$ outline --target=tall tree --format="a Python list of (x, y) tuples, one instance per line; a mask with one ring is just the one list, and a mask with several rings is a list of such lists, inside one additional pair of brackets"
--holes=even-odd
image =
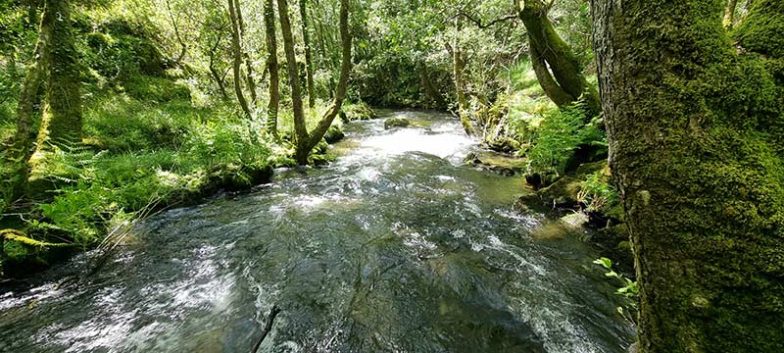
[(597, 55), (602, 102), (611, 150), (611, 168), (622, 195), (635, 256), (640, 293), (639, 342), (643, 353), (716, 352), (784, 352), (784, 149), (784, 2), (777, 0), (759, 0), (737, 30), (734, 44), (722, 26), (725, 0), (592, 0), (594, 23), (594, 45)]
[(44, 41), (49, 41), (42, 51), (42, 65), (45, 69), (46, 87), (43, 114), (38, 134), (37, 147), (39, 151), (45, 149), (47, 144), (67, 144), (81, 141), (82, 132), (81, 87), (80, 66), (78, 60), (78, 56), (74, 43), (74, 36), (70, 21), (70, 1), (64, 0), (45, 0), (41, 23), (41, 34)]
[(588, 83), (577, 58), (570, 46), (566, 43), (556, 31), (552, 22), (548, 17), (548, 13), (553, 3), (542, 0), (514, 0), (519, 17), (522, 21), (527, 31), (529, 42), (529, 51), (532, 65), (538, 80), (546, 95), (557, 105), (562, 107), (573, 103), (583, 97), (589, 110), (588, 118), (600, 112), (600, 105), (598, 94)]
[[(35, 115), (35, 106), (38, 102), (38, 93), (44, 78), (44, 52), (49, 50), (51, 38), (52, 15), (47, 15), (45, 9), (44, 16), (39, 23), (38, 36), (33, 55), (34, 60), (32, 64), (27, 67), (25, 76), (22, 83), (19, 100), (17, 106), (17, 114), (16, 131), (14, 136), (12, 148), (8, 152), (7, 157), (14, 169), (16, 180), (13, 184), (12, 189), (14, 199), (22, 195), (24, 190), (24, 186), (29, 174), (29, 168), (27, 162), (33, 152), (35, 137), (34, 127)], [(36, 8), (31, 3), (30, 8)]]
[(245, 79), (251, 100), (250, 103), (252, 107), (255, 107), (257, 100), (256, 86), (252, 61), (250, 55), (247, 50), (243, 49), (242, 44), (246, 34), (246, 28), (242, 13), (242, 9), (239, 0), (234, 0), (234, 5), (239, 31), (240, 46), (239, 46), (241, 54), (244, 60), (246, 72)]
[(284, 50), (286, 54), (289, 85), (291, 89), (296, 146), (295, 161), (301, 165), (307, 164), (308, 157), (311, 151), (323, 137), (340, 111), (342, 104), (347, 92), (349, 75), (351, 70), (351, 54), (352, 38), (349, 29), (349, 0), (340, 0), (339, 28), (341, 40), (341, 51), (342, 59), (339, 80), (335, 92), (333, 102), (312, 131), (308, 132), (305, 119), (298, 70), (296, 64), (296, 56), (291, 25), (289, 18), (289, 9), (287, 0), (277, 0), (279, 14), (284, 46)]
[(466, 60), (461, 46), (459, 33), (462, 28), (462, 18), (458, 16), (455, 20), (455, 27), (456, 33), (451, 45), (447, 43), (447, 48), (451, 55), (452, 59), (453, 77), (457, 102), (457, 113), (466, 134), (471, 135), (475, 135), (475, 129), (469, 113), (468, 99), (466, 91), (465, 73), (466, 65)]
[(236, 6), (236, 0), (228, 0), (229, 15), (231, 26), (232, 48), (232, 67), (234, 79), (234, 86), (235, 94), (242, 110), (248, 119), (252, 116), (249, 105), (242, 88), (242, 72), (241, 68), (242, 62), (242, 52), (240, 32), (240, 22)]
[(277, 46), (275, 18), (273, 0), (265, 0), (264, 7), (264, 20), (266, 35), (266, 40), (268, 56), (267, 61), (267, 66), (269, 73), (269, 95), (267, 123), (267, 131), (274, 137), (278, 137), (277, 125), (279, 104), (280, 100), (279, 81), (279, 68), (277, 54)]
[(306, 80), (308, 95), (308, 103), (310, 108), (315, 107), (315, 93), (313, 73), (313, 67), (311, 49), (307, 5), (307, 0), (300, 0), (299, 2), (303, 40), (305, 55), (305, 62)]
[(727, 4), (725, 8), (724, 18), (723, 23), (725, 28), (732, 28), (735, 18), (735, 13), (737, 5), (737, 0), (727, 0)]

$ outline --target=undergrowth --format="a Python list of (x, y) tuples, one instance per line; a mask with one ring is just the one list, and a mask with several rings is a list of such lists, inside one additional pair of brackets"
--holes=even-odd
[(602, 123), (600, 119), (594, 119), (587, 123), (581, 101), (567, 108), (548, 110), (543, 116), (541, 123), (535, 131), (531, 148), (526, 152), (529, 159), (528, 174), (551, 175), (559, 176), (564, 174), (569, 160), (573, 157), (575, 152), (581, 145), (607, 147), (605, 134), (601, 129)]
[[(43, 177), (47, 192), (36, 196), (36, 202), (9, 206), (7, 182), (2, 185), (0, 208), (4, 215), (0, 228), (12, 227), (23, 229), (32, 240), (71, 244), (85, 249), (99, 244), (113, 225), (132, 219), (137, 213), (160, 207), (190, 202), (219, 188), (244, 189), (268, 179), (273, 165), (291, 165), (290, 149), (270, 140), (258, 131), (249, 131), (247, 122), (226, 106), (194, 107), (186, 95), (174, 94), (162, 98), (157, 84), (166, 79), (148, 77), (131, 80), (147, 83), (151, 90), (144, 92), (141, 85), (132, 96), (125, 87), (114, 87), (101, 90), (91, 85), (84, 111), (85, 137), (82, 144), (68, 148), (52, 148), (37, 171)], [(44, 264), (50, 260), (50, 252), (6, 238), (2, 243), (2, 260), (7, 270), (18, 276), (20, 269), (35, 268), (30, 263)]]

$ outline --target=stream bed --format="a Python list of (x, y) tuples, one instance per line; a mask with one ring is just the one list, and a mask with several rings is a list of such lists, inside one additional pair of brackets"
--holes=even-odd
[(347, 125), (348, 139), (335, 147), (341, 157), (328, 167), (303, 171), (289, 170), (276, 173), (275, 182), (250, 193), (217, 197), (199, 206), (170, 210), (140, 222), (124, 245), (89, 279), (74, 285), (56, 285), (62, 274), (89, 271), (94, 253), (81, 254), (40, 276), (41, 285), (25, 292), (0, 294), (0, 352), (27, 353), (56, 352), (251, 352), (274, 305), (282, 309), (258, 352), (441, 352), (472, 353), (525, 352), (540, 353), (624, 352), (633, 336), (633, 328), (614, 311), (620, 302), (611, 283), (593, 262), (598, 253), (580, 239), (580, 230), (540, 231), (552, 224), (542, 215), (520, 215), (511, 206), (523, 190), (523, 178), (498, 175), (464, 165), (463, 158), (477, 143), (463, 134), (459, 122), (444, 113), (384, 110), (383, 117), (403, 115), (414, 121), (413, 127), (384, 130), (383, 119)]

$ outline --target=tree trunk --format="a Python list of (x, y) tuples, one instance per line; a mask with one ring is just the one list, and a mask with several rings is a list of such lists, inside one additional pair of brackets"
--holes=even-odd
[(747, 20), (738, 27), (736, 39), (742, 50), (736, 49), (722, 27), (723, 0), (591, 0), (594, 23), (594, 46), (597, 56), (603, 111), (608, 131), (611, 168), (622, 197), (633, 246), (640, 291), (639, 348), (644, 353), (715, 352), (784, 352), (784, 202), (784, 109), (781, 98), (784, 93), (784, 50), (778, 44), (784, 40), (784, 7), (780, 0), (758, 0)]
[(549, 6), (540, 0), (529, 0), (520, 5), (520, 0), (516, 0), (520, 17), (527, 31), (532, 65), (539, 81), (546, 95), (559, 107), (564, 107), (577, 101), (582, 97), (587, 107), (586, 118), (590, 119), (600, 113), (600, 104), (597, 91), (588, 84), (578, 60), (569, 46), (558, 34), (548, 16)]
[(235, 0), (228, 0), (230, 23), (231, 21), (232, 51), (232, 67), (234, 79), (233, 79), (235, 94), (242, 110), (248, 120), (252, 115), (247, 100), (242, 89), (242, 75), (241, 71), (242, 57), (239, 22), (235, 6)]
[(286, 67), (288, 76), (288, 80), (291, 91), (292, 106), (295, 132), (294, 137), (295, 142), (298, 146), (306, 141), (308, 136), (302, 101), (300, 78), (297, 68), (293, 36), (289, 16), (289, 9), (287, 0), (277, 0), (280, 23), (286, 59)]
[(731, 29), (734, 23), (735, 12), (737, 5), (737, 0), (728, 0), (725, 10), (723, 23), (725, 28)]
[(239, 0), (234, 0), (235, 9), (236, 13), (239, 32), (240, 51), (245, 63), (246, 73), (245, 78), (248, 90), (251, 98), (250, 105), (255, 108), (257, 100), (256, 85), (254, 76), (254, 72), (251, 59), (249, 53), (242, 48), (242, 43), (245, 36), (245, 26), (242, 14), (242, 12)]
[(349, 0), (340, 0), (340, 15), (339, 26), (340, 30), (342, 59), (339, 81), (335, 89), (334, 100), (313, 131), (309, 133), (306, 127), (301, 92), (301, 87), (295, 62), (295, 55), (293, 37), (289, 17), (289, 10), (287, 0), (277, 0), (285, 51), (286, 52), (289, 83), (292, 93), (292, 102), (294, 114), (294, 122), (296, 142), (295, 160), (301, 165), (305, 165), (311, 151), (323, 137), (340, 111), (342, 104), (347, 92), (349, 75), (351, 70), (351, 45), (352, 40), (349, 28), (348, 18), (349, 14)]
[(277, 128), (278, 112), (280, 100), (279, 83), (279, 68), (277, 56), (277, 43), (273, 0), (265, 0), (264, 7), (264, 20), (266, 35), (266, 41), (268, 54), (267, 65), (269, 76), (269, 96), (267, 122), (267, 130), (273, 137), (278, 138), (278, 133)]
[(44, 46), (42, 63), (45, 69), (46, 81), (45, 103), (36, 146), (39, 151), (45, 149), (48, 143), (59, 145), (80, 142), (82, 134), (81, 88), (80, 66), (77, 60), (77, 54), (70, 22), (70, 6), (69, 1), (59, 0), (46, 0), (41, 27), (43, 37), (49, 40), (50, 44)]
[(211, 48), (208, 54), (209, 65), (208, 66), (211, 76), (218, 86), (221, 96), (224, 101), (228, 101), (229, 97), (226, 90), (224, 78), (220, 74), (215, 66), (215, 58), (217, 55), (217, 50), (221, 42), (221, 38), (219, 37)]
[(186, 55), (188, 50), (188, 46), (183, 39), (180, 33), (178, 24), (173, 11), (172, 10), (169, 0), (166, 0), (165, 2), (169, 17), (170, 22), (174, 30), (176, 40), (180, 46), (180, 52), (178, 56), (174, 61), (178, 66), (182, 66), (182, 61)]
[(461, 29), (461, 17), (454, 19), (457, 33), (455, 37), (453, 45), (451, 47), (451, 52), (453, 64), (453, 73), (457, 103), (457, 113), (461, 123), (467, 135), (471, 136), (475, 134), (475, 129), (471, 120), (466, 92), (466, 87), (464, 75), (466, 64), (464, 55), (462, 51), (459, 37), (459, 33)]
[(15, 46), (12, 46), (9, 53), (8, 53), (6, 65), (6, 71), (9, 78), (11, 82), (11, 87), (16, 87), (19, 77), (17, 67), (16, 57), (17, 53), (16, 52), (17, 50)]
[(35, 106), (38, 102), (38, 93), (44, 77), (44, 52), (48, 50), (52, 31), (44, 26), (51, 26), (51, 16), (47, 16), (47, 22), (39, 22), (38, 38), (33, 55), (34, 61), (28, 68), (21, 87), (20, 96), (17, 106), (17, 115), (16, 130), (13, 140), (13, 145), (7, 156), (9, 164), (15, 170), (10, 174), (16, 176), (16, 180), (12, 184), (12, 200), (24, 194), (24, 187), (29, 175), (29, 167), (27, 162), (32, 155), (35, 138), (33, 126), (34, 122)]
[(311, 110), (315, 105), (315, 92), (313, 74), (313, 68), (311, 50), (309, 28), (307, 12), (307, 0), (299, 0), (303, 38), (303, 42), (305, 51), (306, 68), (306, 76), (308, 96), (308, 103)]

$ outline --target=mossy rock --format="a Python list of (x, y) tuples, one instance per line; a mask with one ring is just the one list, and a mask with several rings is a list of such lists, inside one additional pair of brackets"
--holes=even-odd
[(520, 202), (534, 202), (551, 207), (569, 209), (579, 208), (579, 194), (582, 189), (584, 180), (591, 174), (604, 169), (608, 179), (609, 177), (609, 169), (606, 161), (586, 163), (579, 166), (576, 171), (568, 175), (562, 176), (547, 186), (538, 190), (534, 197), (528, 195), (526, 199)]
[(487, 148), (493, 151), (504, 153), (513, 153), (521, 149), (521, 144), (517, 141), (511, 138), (507, 137), (500, 137), (489, 141), (484, 141)]
[(372, 108), (367, 104), (363, 102), (348, 104), (343, 105), (341, 113), (341, 118), (344, 122), (369, 120), (378, 118), (378, 116)]
[(393, 117), (395, 118), (390, 118), (384, 121), (384, 128), (387, 129), (398, 128), (402, 128), (407, 127), (411, 125), (411, 121), (409, 119), (401, 117)]
[(584, 178), (581, 178), (573, 176), (564, 176), (549, 186), (538, 191), (537, 193), (545, 203), (556, 207), (573, 208), (578, 202), (578, 195), (582, 187)]
[(345, 138), (345, 134), (342, 130), (340, 126), (336, 125), (332, 125), (328, 130), (324, 136), (325, 141), (329, 144), (333, 144), (338, 142), (344, 139)]
[(466, 163), (479, 167), (483, 169), (496, 172), (503, 175), (512, 176), (523, 172), (527, 166), (527, 160), (523, 158), (513, 156), (492, 151), (476, 151), (468, 154), (466, 158)]
[(272, 166), (256, 167), (232, 165), (224, 165), (216, 168), (209, 176), (208, 181), (208, 185), (193, 198), (198, 198), (203, 195), (208, 195), (220, 189), (231, 191), (240, 191), (249, 189), (254, 186), (271, 182), (272, 177), (274, 172)]
[(80, 246), (74, 243), (55, 243), (34, 239), (22, 232), (12, 229), (0, 229), (0, 263), (2, 263), (2, 268), (0, 268), (0, 277), (23, 278), (48, 267), (50, 263), (62, 260), (75, 252)]

